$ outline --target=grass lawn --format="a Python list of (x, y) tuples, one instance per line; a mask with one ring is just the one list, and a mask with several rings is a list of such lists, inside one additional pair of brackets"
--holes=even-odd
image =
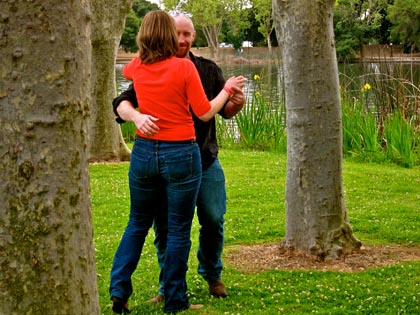
[[(227, 257), (235, 253), (239, 245), (271, 244), (280, 242), (285, 233), (285, 188), (286, 156), (275, 153), (228, 149), (221, 149), (220, 158), (226, 176), (228, 198), (225, 231), (225, 268), (222, 276), (227, 286), (229, 297), (223, 301), (208, 296), (207, 284), (197, 273), (197, 260), (195, 256), (198, 239), (198, 221), (194, 221), (192, 236), (193, 247), (191, 253), (187, 278), (191, 302), (204, 304), (204, 309), (184, 312), (188, 314), (236, 315), (277, 314), (420, 314), (420, 261), (411, 261), (373, 268), (358, 272), (274, 269), (258, 272), (245, 272), (229, 262)], [(343, 165), (344, 184), (348, 213), (355, 235), (366, 245), (399, 245), (420, 248), (420, 168), (405, 169), (394, 165), (362, 164), (346, 160)], [(99, 292), (102, 314), (113, 314), (108, 294), (109, 274), (113, 257), (127, 222), (129, 207), (129, 198), (127, 178), (128, 163), (112, 164), (94, 164), (90, 166), (94, 233)], [(162, 305), (151, 305), (144, 302), (156, 295), (158, 287), (158, 270), (152, 230), (147, 238), (139, 265), (133, 276), (134, 292), (129, 302), (133, 314), (163, 314)]]

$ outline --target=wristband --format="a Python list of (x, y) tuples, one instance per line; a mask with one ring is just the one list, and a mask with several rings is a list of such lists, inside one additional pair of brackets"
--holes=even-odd
[(225, 86), (224, 85), (223, 90), (225, 90), (228, 94), (230, 99), (231, 96), (232, 98), (233, 92), (230, 88), (229, 88)]

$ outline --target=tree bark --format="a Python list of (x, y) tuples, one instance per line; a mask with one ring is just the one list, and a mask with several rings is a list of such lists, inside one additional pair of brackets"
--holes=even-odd
[(133, 0), (91, 0), (93, 14), (92, 27), (92, 71), (93, 105), (91, 111), (91, 116), (89, 122), (89, 147), (90, 161), (118, 161), (129, 160), (130, 152), (123, 139), (121, 132), (120, 125), (115, 122), (115, 116), (112, 109), (112, 100), (116, 95), (115, 72), (115, 64), (117, 52), (121, 36), (124, 29), (126, 15), (129, 13)]
[(0, 238), (0, 302), (1, 314), (61, 314), (65, 315), (100, 314), (96, 278), (90, 198), (87, 146), (87, 122), (90, 103), (90, 58), (91, 54), (90, 37), (90, 8), (87, 0), (58, 2), (50, 0), (19, 1), (9, 0), (0, 2), (1, 35), (0, 44), (0, 77)]
[(338, 74), (333, 31), (333, 10), (334, 0), (273, 0), (273, 14), (277, 37), (280, 41), (283, 59), (285, 87), (287, 136), (286, 219), (286, 235), (284, 241), (286, 247), (297, 249), (324, 258), (334, 258), (360, 248), (361, 244), (353, 234), (347, 215), (343, 190), (342, 169), (342, 126)]

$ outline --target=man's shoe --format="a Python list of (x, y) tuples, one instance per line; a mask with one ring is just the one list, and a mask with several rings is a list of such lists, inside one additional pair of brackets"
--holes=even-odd
[(201, 304), (190, 304), (189, 308), (190, 310), (194, 310), (203, 308), (203, 305)]
[(209, 286), (209, 291), (211, 295), (220, 298), (226, 298), (227, 296), (227, 291), (225, 286), (222, 280), (221, 279), (213, 280), (206, 280)]
[(148, 303), (160, 303), (164, 301), (164, 296), (162, 294), (158, 294), (158, 295), (151, 299), (146, 302)]
[(113, 304), (112, 309), (114, 313), (119, 314), (129, 314), (130, 312), (130, 310), (128, 308), (128, 303), (119, 298), (115, 297), (113, 297), (112, 300)]

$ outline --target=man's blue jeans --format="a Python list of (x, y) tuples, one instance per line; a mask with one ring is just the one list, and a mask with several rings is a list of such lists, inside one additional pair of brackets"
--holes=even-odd
[[(126, 302), (132, 293), (131, 276), (138, 264), (146, 236), (155, 218), (163, 217), (167, 218), (167, 242), (166, 255), (163, 268), (163, 281), (165, 285), (165, 312), (170, 313), (190, 308), (187, 293), (186, 277), (188, 257), (191, 245), (190, 234), (196, 201), (202, 173), (199, 149), (195, 142), (185, 143), (169, 143), (140, 139), (136, 139), (131, 156), (129, 175), (130, 199), (130, 212), (129, 221), (114, 258), (111, 274), (110, 296), (120, 298)], [(167, 210), (167, 216), (160, 212)]]
[[(226, 212), (226, 199), (225, 178), (223, 170), (217, 158), (210, 167), (203, 171), (200, 188), (197, 199), (197, 213), (200, 225), (199, 246), (197, 253), (197, 257), (199, 262), (198, 269), (198, 273), (208, 280), (216, 280), (221, 278), (221, 273), (223, 267), (221, 257), (224, 244), (224, 216)], [(156, 218), (154, 226), (155, 234), (155, 243), (159, 264), (162, 271), (165, 260), (166, 238), (167, 226), (163, 217)], [(161, 295), (166, 295), (163, 291), (163, 277), (162, 272), (159, 278), (160, 286), (159, 291)]]

